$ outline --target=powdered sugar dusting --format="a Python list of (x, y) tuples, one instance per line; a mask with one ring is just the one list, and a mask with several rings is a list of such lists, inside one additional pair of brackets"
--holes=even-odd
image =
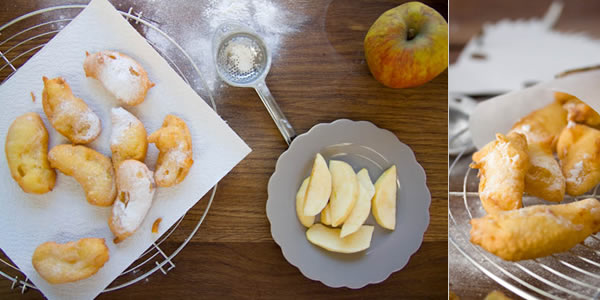
[(549, 155), (548, 156), (544, 155), (537, 155), (533, 156), (530, 156), (530, 163), (532, 167), (542, 168), (550, 172), (552, 176), (547, 178), (557, 178), (552, 183), (547, 182), (545, 183), (550, 185), (547, 188), (548, 191), (553, 191), (562, 190), (564, 183), (564, 178), (562, 172), (558, 163), (553, 156)]
[(192, 158), (192, 151), (186, 150), (186, 146), (182, 140), (178, 144), (177, 148), (171, 149), (166, 153), (163, 160), (165, 163), (157, 170), (156, 174), (157, 180), (161, 181), (163, 180), (167, 180), (169, 177), (176, 176), (176, 174), (172, 172), (168, 174), (164, 171), (170, 169), (175, 169), (185, 165), (188, 159)]
[(255, 59), (257, 55), (257, 50), (246, 45), (238, 43), (232, 43), (227, 46), (226, 50), (231, 59), (234, 63), (234, 65), (240, 73), (247, 73), (252, 70), (255, 66)]
[(578, 185), (583, 181), (583, 178), (581, 177), (580, 176), (583, 170), (583, 162), (582, 160), (578, 162), (569, 171), (567, 175), (566, 181), (568, 182), (572, 182)]
[[(575, 224), (569, 219), (561, 215), (554, 213), (550, 207), (534, 206), (518, 209), (519, 217), (528, 218), (537, 216), (553, 220), (557, 224), (572, 230), (580, 231), (584, 228), (583, 224)], [(512, 211), (505, 211), (500, 213), (501, 215), (506, 216), (510, 218)], [(584, 202), (583, 200), (578, 202)]]
[(111, 129), (111, 145), (120, 144), (124, 142), (123, 139), (126, 135), (126, 131), (133, 126), (138, 122), (137, 118), (130, 113), (126, 110), (121, 107), (116, 108), (112, 108), (111, 113), (112, 128)]
[(560, 180), (554, 180), (552, 184), (549, 186), (547, 188), (548, 191), (562, 191), (564, 184), (564, 179), (561, 178)]
[(570, 220), (560, 215), (556, 215), (550, 208), (546, 208), (545, 210), (537, 212), (537, 213), (533, 215), (540, 215), (545, 217), (546, 218), (554, 220), (556, 224), (563, 226), (563, 227), (578, 231), (582, 230), (584, 228), (583, 224), (575, 224)]
[(511, 176), (488, 176), (486, 179), (486, 184), (484, 188), (480, 193), (481, 197), (485, 198), (489, 196), (489, 194), (499, 190), (499, 187), (508, 185), (513, 186), (517, 185), (515, 170), (520, 158), (519, 153), (510, 157), (508, 150), (511, 142), (498, 141), (498, 145), (484, 157), (481, 161), (484, 162), (491, 167), (504, 167), (507, 171), (511, 173)]
[[(131, 160), (127, 160), (120, 164), (117, 173), (118, 193), (118, 197), (115, 201), (113, 207), (113, 223), (126, 232), (133, 232), (139, 227), (143, 220), (151, 205), (153, 196), (156, 189), (154, 187), (153, 173), (141, 162)], [(121, 194), (126, 194), (127, 201), (120, 201)]]
[(214, 30), (216, 28), (221, 24), (225, 22), (233, 21), (237, 19), (241, 20), (249, 20), (252, 18), (251, 5), (251, 1), (227, 1), (211, 0), (207, 9), (203, 11), (203, 15), (209, 22), (210, 28)]
[(513, 129), (511, 130), (514, 132), (520, 133), (524, 135), (528, 141), (532, 140), (536, 140), (536, 134), (532, 132), (531, 131), (531, 125), (529, 124), (524, 124), (520, 126)]
[(55, 115), (59, 116), (61, 115), (74, 121), (73, 128), (78, 138), (84, 140), (90, 139), (98, 135), (101, 129), (100, 120), (98, 116), (88, 107), (84, 112), (71, 101), (61, 101), (59, 105), (55, 109)]
[(600, 209), (600, 206), (597, 199), (589, 198), (587, 199), (575, 202), (579, 207), (587, 209)]
[(191, 156), (189, 151), (183, 151), (180, 146), (180, 148), (167, 152), (167, 157), (168, 159), (172, 159), (177, 165), (183, 165), (187, 158)]
[[(277, 57), (285, 39), (297, 31), (307, 19), (302, 12), (302, 3), (291, 1), (287, 4), (270, 0), (210, 0), (203, 3), (197, 3), (204, 6), (200, 17), (194, 17), (194, 22), (188, 22), (186, 26), (174, 25), (171, 29), (167, 23), (160, 28), (173, 35), (198, 65), (210, 91), (217, 91), (224, 85), (218, 78), (213, 59), (212, 38), (217, 27), (222, 24), (228, 22), (240, 23), (249, 27), (258, 33), (263, 39), (273, 59), (273, 64), (277, 64)], [(143, 6), (144, 16), (160, 15), (158, 18), (166, 20), (180, 18), (180, 16), (161, 15), (170, 11), (167, 6), (161, 7), (160, 3), (154, 3)], [(147, 30), (144, 35), (160, 49), (165, 50), (173, 49), (171, 43), (154, 30)], [(163, 2), (167, 5), (170, 2)]]
[(143, 90), (143, 85), (141, 77), (132, 74), (131, 70), (134, 70), (138, 74), (142, 73), (137, 64), (137, 63), (130, 58), (113, 53), (114, 59), (105, 56), (104, 63), (104, 67), (99, 69), (98, 79), (105, 85), (106, 89), (112, 92), (116, 98), (126, 103), (134, 101), (140, 94), (140, 90)]

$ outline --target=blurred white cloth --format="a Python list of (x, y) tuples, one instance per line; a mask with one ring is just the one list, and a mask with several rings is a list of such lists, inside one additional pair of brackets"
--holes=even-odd
[(554, 4), (543, 19), (515, 20), (503, 20), (495, 24), (484, 24), (482, 34), (471, 39), (454, 64), (449, 67), (449, 93), (472, 95), (489, 94), (499, 94), (523, 88), (527, 84), (550, 80), (557, 74), (569, 69), (592, 66), (600, 64), (600, 41), (593, 39), (582, 33), (568, 33), (558, 32), (550, 29), (560, 14), (560, 7), (556, 9)]

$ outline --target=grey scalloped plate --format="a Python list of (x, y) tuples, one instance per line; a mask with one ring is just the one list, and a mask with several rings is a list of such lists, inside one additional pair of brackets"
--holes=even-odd
[[(355, 121), (342, 119), (329, 123), (317, 124), (307, 132), (298, 136), (278, 159), (275, 170), (269, 181), (266, 210), (271, 226), (271, 233), (274, 240), (281, 248), (284, 256), (288, 262), (297, 267), (307, 278), (320, 281), (329, 287), (339, 287), (360, 288), (366, 285), (383, 281), (392, 273), (401, 270), (408, 262), (411, 255), (415, 253), (422, 243), (423, 235), (429, 224), (429, 208), (431, 201), (431, 196), (426, 184), (425, 172), (416, 160), (413, 151), (389, 131), (379, 128), (367, 121)], [(329, 252), (310, 243), (305, 236), (306, 228), (301, 225), (297, 218), (295, 208), (295, 195), (304, 178), (309, 177), (314, 157), (317, 152), (321, 153), (327, 161), (334, 159), (346, 161), (357, 171), (366, 167), (373, 182), (382, 172), (393, 164), (397, 165), (398, 185), (396, 229), (392, 232), (377, 225), (371, 214), (366, 224), (376, 225), (370, 248), (362, 252), (353, 254), (341, 254)], [(314, 222), (319, 222), (320, 218), (318, 215)]]

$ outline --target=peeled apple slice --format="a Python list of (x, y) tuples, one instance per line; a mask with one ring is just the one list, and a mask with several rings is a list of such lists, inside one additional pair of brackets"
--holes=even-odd
[(331, 218), (330, 209), (330, 205), (328, 204), (321, 212), (321, 223), (325, 225), (331, 225)]
[(372, 209), (373, 215), (378, 224), (387, 229), (394, 230), (396, 221), (396, 195), (397, 191), (396, 182), (396, 168), (394, 164), (379, 177), (375, 184), (375, 194), (372, 201)]
[(370, 247), (371, 240), (374, 229), (374, 226), (366, 225), (361, 226), (359, 230), (354, 233), (349, 235), (344, 238), (339, 237), (341, 229), (335, 228), (330, 228), (318, 223), (309, 228), (306, 233), (307, 239), (312, 243), (329, 251), (340, 253), (354, 253), (362, 251)]
[(375, 192), (375, 188), (371, 181), (367, 169), (363, 169), (358, 172), (357, 176), (359, 184), (359, 197), (350, 214), (343, 224), (340, 236), (342, 238), (359, 230), (368, 217), (371, 210), (371, 200)]
[(331, 172), (332, 182), (332, 189), (330, 203), (331, 222), (334, 227), (342, 224), (351, 212), (359, 196), (359, 186), (356, 174), (351, 166), (346, 162), (335, 160), (330, 160), (329, 165), (329, 171)]
[(310, 178), (311, 177), (307, 177), (302, 183), (296, 195), (296, 210), (298, 218), (302, 225), (306, 227), (310, 227), (314, 222), (315, 217), (313, 216), (305, 216), (303, 213), (305, 195), (308, 185)]
[(314, 216), (320, 213), (327, 204), (332, 190), (332, 178), (326, 162), (320, 153), (317, 152), (313, 165), (304, 201), (304, 216)]

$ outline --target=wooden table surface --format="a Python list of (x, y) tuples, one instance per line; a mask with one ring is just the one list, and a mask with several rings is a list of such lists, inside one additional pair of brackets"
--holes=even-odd
[[(496, 22), (502, 19), (520, 19), (544, 16), (552, 0), (519, 1), (515, 0), (505, 1), (453, 0), (450, 3), (450, 17), (451, 21), (450, 32), (450, 63), (454, 62), (469, 39), (480, 32), (483, 24)], [(449, 248), (449, 288), (462, 299), (483, 299), (487, 293), (493, 290), (499, 290), (514, 299), (520, 299), (473, 266), (452, 244)], [(565, 1), (562, 13), (554, 28), (559, 31), (572, 32), (584, 32), (595, 38), (600, 38), (600, 28), (598, 24), (598, 14), (600, 10), (600, 1), (571, 0)], [(450, 186), (450, 191), (462, 191), (463, 178), (464, 172), (455, 172), (461, 178), (449, 178)]]
[[(334, 289), (306, 278), (282, 256), (281, 249), (272, 240), (265, 212), (267, 184), (278, 157), (287, 147), (253, 89), (223, 88), (217, 94), (218, 112), (254, 151), (220, 182), (213, 204), (202, 226), (187, 246), (172, 260), (177, 266), (166, 275), (157, 272), (145, 280), (123, 289), (102, 294), (99, 299), (146, 298), (290, 298), (445, 298), (447, 290), (447, 71), (421, 87), (401, 90), (385, 88), (370, 75), (364, 59), (363, 39), (370, 25), (380, 14), (404, 1), (379, 0), (373, 1), (303, 1), (280, 2), (282, 6), (305, 15), (306, 19), (299, 31), (287, 37), (273, 63), (267, 82), (273, 94), (298, 133), (304, 133), (317, 124), (342, 118), (371, 121), (379, 127), (390, 130), (402, 141), (411, 147), (427, 174), (427, 184), (431, 192), (430, 223), (422, 245), (403, 270), (393, 274), (384, 282), (356, 290), (344, 288)], [(32, 10), (72, 1), (45, 1), (19, 0), (0, 3), (0, 25)], [(0, 298), (30, 299), (41, 297), (39, 292), (30, 289), (22, 296), (18, 290), (10, 290), (10, 281), (0, 278)], [(178, 20), (167, 19), (158, 8), (145, 16), (161, 22), (161, 28), (177, 40), (176, 29)], [(201, 16), (200, 5), (191, 5), (182, 1), (169, 1), (169, 10), (180, 10), (182, 16)], [(112, 1), (120, 10), (154, 4), (139, 0), (133, 1)], [(442, 0), (426, 1), (447, 18), (447, 2)], [(163, 247), (173, 249), (183, 241), (185, 235), (175, 234)], [(189, 229), (196, 224), (185, 222), (180, 225)]]

